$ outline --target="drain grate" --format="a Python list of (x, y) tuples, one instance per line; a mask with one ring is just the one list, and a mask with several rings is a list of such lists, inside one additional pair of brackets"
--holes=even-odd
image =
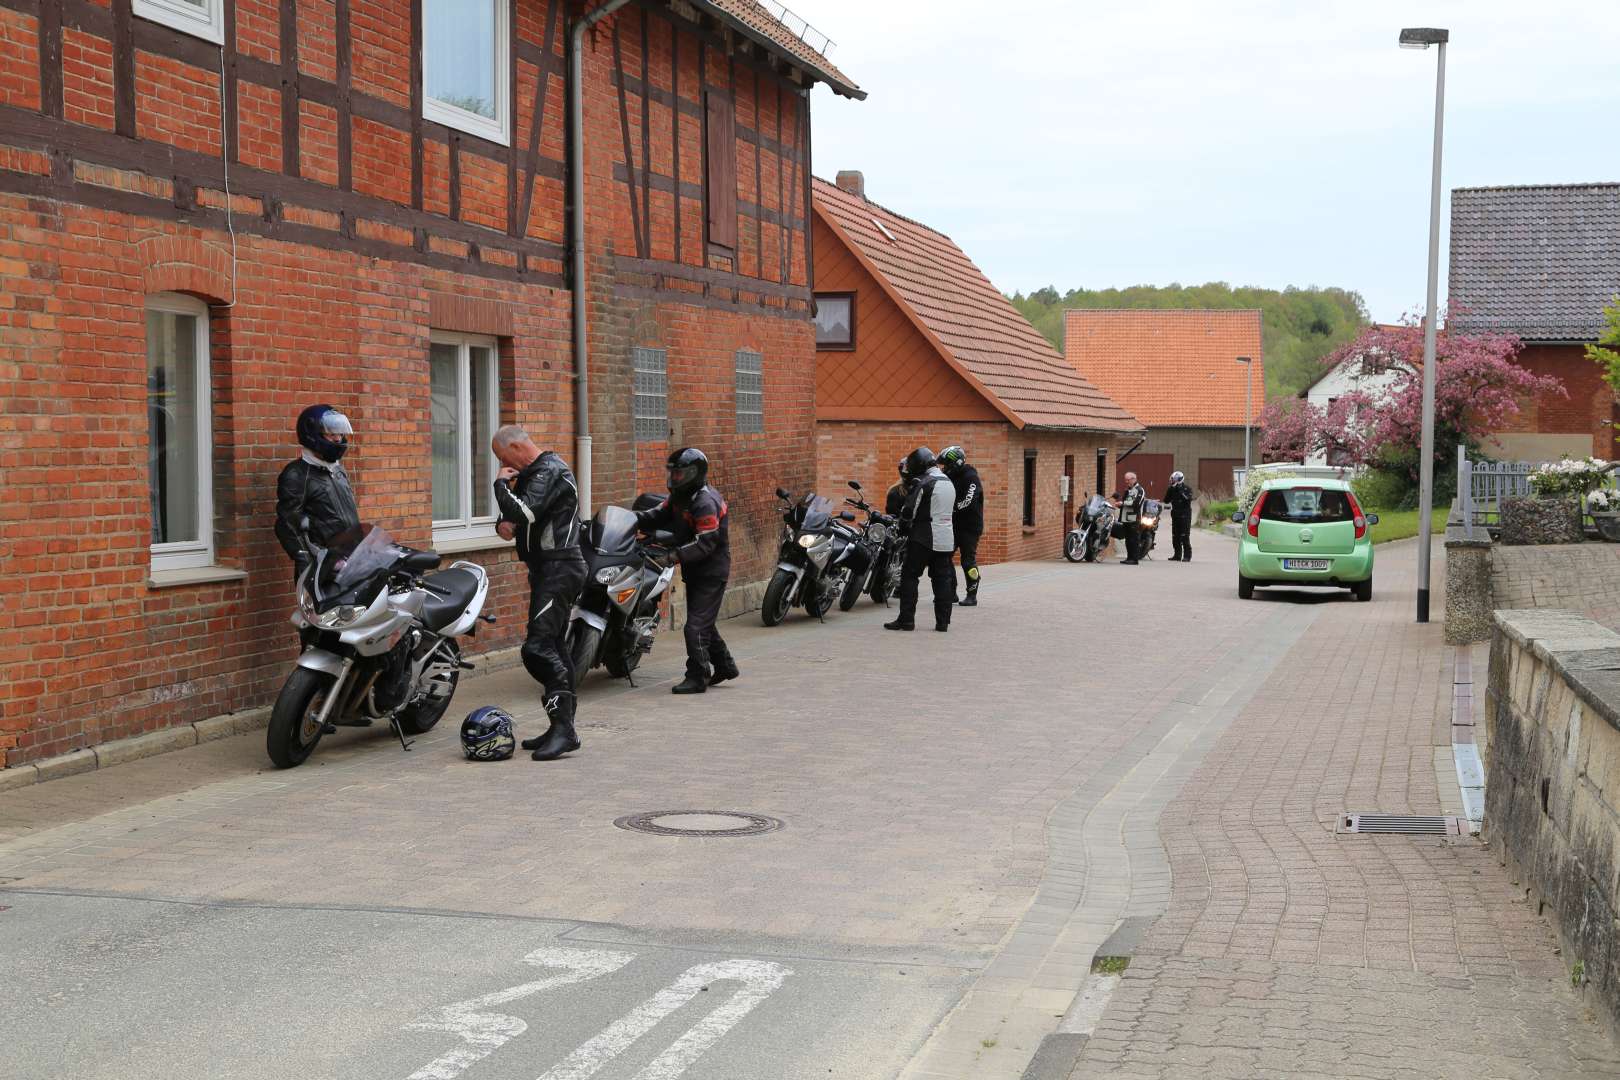
[(1354, 833), (1412, 835), (1460, 835), (1465, 832), (1458, 818), (1451, 816), (1404, 815), (1379, 813), (1346, 813), (1341, 815), (1338, 832)]
[(748, 812), (705, 810), (669, 810), (637, 813), (615, 819), (614, 825), (622, 829), (663, 836), (704, 837), (735, 837), (759, 835), (784, 828), (784, 822), (774, 817)]

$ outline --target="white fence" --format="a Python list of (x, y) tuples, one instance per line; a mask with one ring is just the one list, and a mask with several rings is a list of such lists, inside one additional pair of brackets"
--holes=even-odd
[(1498, 517), (1502, 499), (1529, 494), (1529, 476), (1538, 467), (1537, 463), (1476, 461), (1469, 460), (1464, 447), (1458, 446), (1457, 503), (1467, 537), (1473, 539), (1475, 525), (1484, 526)]

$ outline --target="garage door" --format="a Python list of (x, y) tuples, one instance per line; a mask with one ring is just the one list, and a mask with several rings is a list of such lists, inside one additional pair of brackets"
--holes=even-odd
[(1169, 485), (1169, 476), (1174, 468), (1174, 457), (1170, 454), (1153, 454), (1135, 453), (1116, 465), (1115, 491), (1124, 491), (1123, 476), (1125, 472), (1135, 472), (1150, 497), (1161, 498)]
[(1201, 458), (1199, 461), (1197, 490), (1225, 498), (1233, 495), (1233, 469), (1243, 467), (1243, 459)]

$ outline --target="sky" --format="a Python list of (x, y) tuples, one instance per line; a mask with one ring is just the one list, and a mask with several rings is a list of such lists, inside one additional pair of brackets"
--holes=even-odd
[[(1226, 281), (1238, 286), (1341, 286), (1361, 293), (1374, 320), (1390, 321), (1423, 308), (1437, 53), (1397, 48), (1401, 26), (1448, 28), (1443, 188), (1620, 180), (1620, 4), (1601, 0), (1443, 0), (1399, 3), (1388, 0), (1118, 0), (1105, 4), (1089, 0), (790, 0), (789, 8), (835, 41), (830, 58), (870, 94), (866, 101), (844, 100), (818, 85), (813, 106), (815, 169), (829, 180), (840, 169), (861, 169), (870, 199), (949, 234), (1004, 291)], [(1442, 207), (1440, 300), (1444, 305), (1448, 199)]]

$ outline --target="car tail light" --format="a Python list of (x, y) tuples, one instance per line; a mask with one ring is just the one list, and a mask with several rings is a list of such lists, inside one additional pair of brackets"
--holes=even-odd
[(1261, 512), (1264, 504), (1269, 493), (1263, 492), (1257, 496), (1255, 503), (1250, 512), (1247, 523), (1247, 529), (1249, 536), (1257, 538)]
[(1359, 540), (1365, 538), (1367, 531), (1367, 521), (1358, 501), (1352, 492), (1347, 494), (1353, 514), (1355, 532), (1355, 539)]

